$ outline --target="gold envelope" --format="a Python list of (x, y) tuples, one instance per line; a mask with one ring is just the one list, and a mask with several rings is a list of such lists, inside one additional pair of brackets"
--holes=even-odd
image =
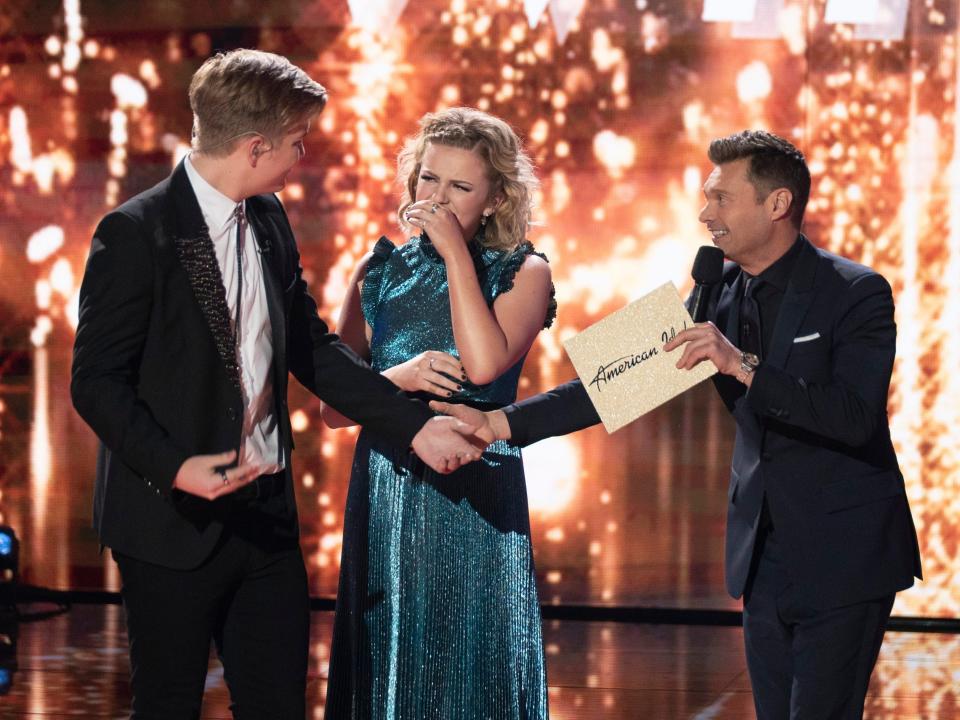
[(683, 346), (667, 354), (662, 346), (680, 331), (693, 325), (691, 317), (685, 307), (675, 286), (669, 282), (606, 317), (564, 342), (564, 346), (607, 431), (611, 433), (715, 374), (718, 368), (709, 360), (700, 363), (691, 370), (680, 370), (674, 366), (683, 353)]

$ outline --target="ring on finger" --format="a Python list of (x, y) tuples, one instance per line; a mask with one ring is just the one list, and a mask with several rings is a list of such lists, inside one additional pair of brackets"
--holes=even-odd
[(430, 208), (430, 213), (434, 215), (437, 211), (439, 207), (437, 203), (433, 202)]
[(226, 470), (222, 469), (221, 468), (218, 472), (222, 480), (222, 484), (226, 486), (227, 485), (229, 484), (229, 479), (227, 475)]
[(432, 370), (434, 369), (434, 359), (432, 358), (430, 358), (428, 364), (429, 369)]

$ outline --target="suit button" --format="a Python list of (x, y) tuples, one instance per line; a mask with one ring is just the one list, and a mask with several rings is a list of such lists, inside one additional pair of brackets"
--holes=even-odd
[(772, 455), (766, 452), (761, 454), (761, 460), (765, 462), (770, 462), (772, 459)]
[(233, 407), (229, 408), (228, 407), (227, 414), (229, 419), (232, 420), (236, 420), (237, 416), (237, 414)]

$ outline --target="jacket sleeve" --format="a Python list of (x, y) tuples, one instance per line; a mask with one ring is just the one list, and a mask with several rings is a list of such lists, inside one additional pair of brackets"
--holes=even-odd
[(114, 212), (104, 218), (95, 231), (80, 291), (79, 320), (74, 347), (71, 384), (71, 396), (75, 408), (107, 448), (164, 494), (169, 494), (178, 470), (188, 456), (158, 423), (147, 406), (138, 397), (136, 389), (140, 363), (150, 321), (154, 272), (152, 256), (137, 222), (123, 213)]
[(782, 369), (761, 364), (745, 397), (747, 406), (756, 413), (854, 447), (867, 444), (885, 419), (887, 398), (895, 354), (896, 332), (891, 288), (882, 276), (872, 273), (856, 278), (847, 289), (847, 298), (834, 326), (831, 353), (831, 378), (823, 383), (809, 382)]
[(511, 431), (510, 443), (521, 447), (531, 444), (548, 437), (568, 434), (599, 423), (600, 419), (581, 381), (578, 379), (557, 387), (504, 409)]
[(296, 261), (296, 276), (290, 313), (287, 352), (290, 372), (309, 390), (340, 413), (400, 447), (408, 447), (423, 425), (434, 415), (425, 403), (408, 398), (398, 387), (371, 368), (333, 333), (319, 317), (316, 304), (307, 289), (295, 244), (290, 242)]

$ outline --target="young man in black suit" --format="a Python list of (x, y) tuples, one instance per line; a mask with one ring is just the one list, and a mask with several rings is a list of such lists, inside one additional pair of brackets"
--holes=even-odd
[(296, 243), (282, 206), (274, 195), (304, 153), (303, 139), (327, 100), (324, 88), (282, 57), (257, 51), (239, 50), (211, 57), (193, 76), (189, 96), (195, 119), (193, 152), (164, 181), (106, 215), (95, 232), (81, 290), (71, 389), (76, 410), (100, 437), (93, 519), (103, 545), (111, 549), (120, 569), (130, 644), (133, 717), (173, 720), (199, 717), (211, 637), (217, 642), (236, 718), (304, 719), (309, 612), (306, 574), (299, 544), (290, 455), (293, 444), (286, 400), (288, 372), (331, 406), (404, 447), (408, 446), (441, 473), (480, 455), (461, 435), (467, 428), (438, 421), (424, 404), (407, 399), (394, 385), (369, 369), (325, 327), (303, 280)]
[[(729, 492), (726, 538), (726, 586), (732, 597), (743, 597), (745, 646), (757, 714), (760, 719), (861, 717), (867, 688), (896, 592), (911, 586), (921, 573), (917, 541), (901, 475), (890, 437), (886, 406), (895, 350), (894, 306), (888, 281), (868, 268), (814, 247), (800, 232), (811, 180), (803, 155), (787, 141), (764, 131), (748, 131), (712, 142), (708, 155), (715, 166), (704, 186), (706, 203), (699, 217), (730, 261), (708, 304), (709, 321), (684, 331), (664, 347), (668, 352), (681, 348), (676, 366), (688, 369), (709, 358), (719, 369), (715, 383), (737, 426)], [(576, 381), (484, 417), (461, 408), (436, 407), (482, 426), (482, 439), (497, 437), (522, 445), (599, 422), (581, 382)]]

